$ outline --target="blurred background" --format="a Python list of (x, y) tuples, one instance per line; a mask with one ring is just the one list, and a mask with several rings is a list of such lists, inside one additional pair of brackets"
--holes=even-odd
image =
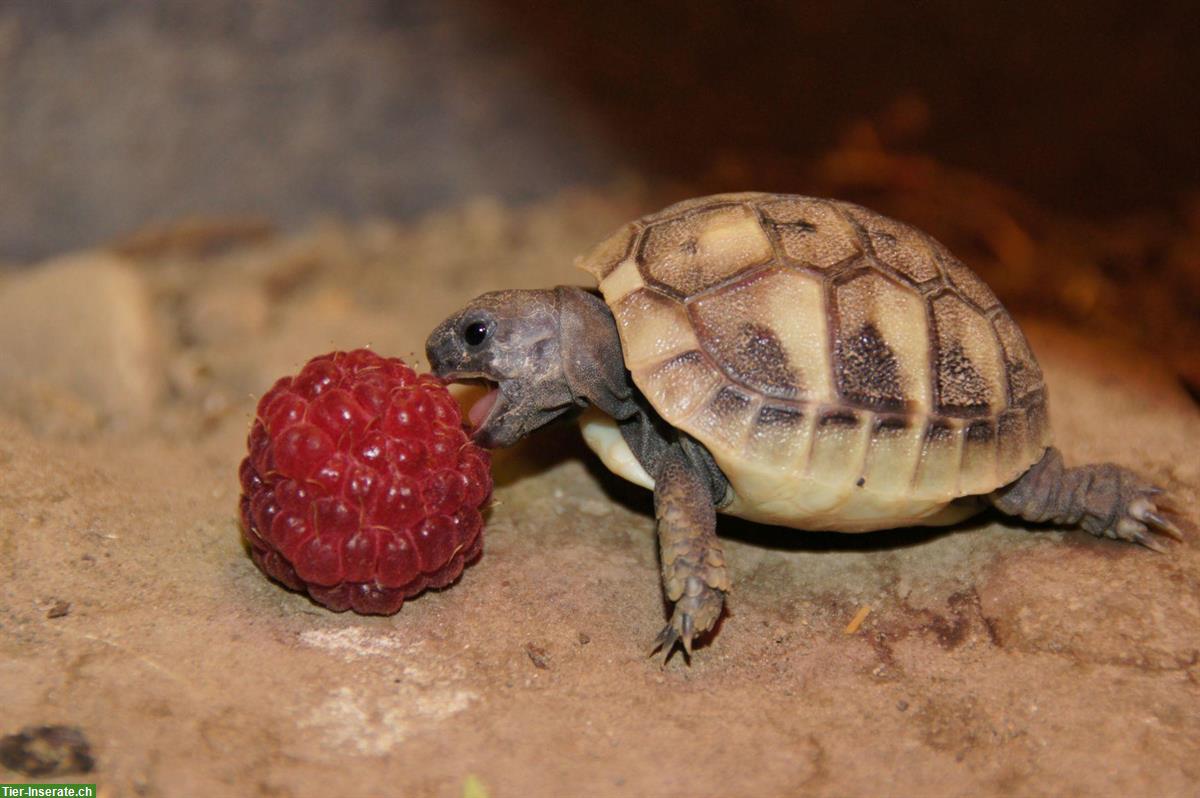
[(917, 3), (691, 2), (554, 3), (519, 0), (8, 0), (0, 9), (0, 262), (14, 268), (63, 251), (104, 244), (187, 219), (238, 220), (298, 231), (318, 218), (410, 220), (487, 196), (507, 207), (550, 200), (565, 189), (637, 195), (628, 206), (639, 213), (689, 194), (751, 188), (833, 195), (862, 202), (931, 230), (992, 282), (1011, 307), (1130, 334), (1145, 344), (1169, 347), (1192, 385), (1200, 384), (1192, 343), (1200, 332), (1200, 49), (1195, 2), (1084, 0), (989, 5), (938, 0)]
[(1094, 0), (986, 5), (939, 0), (918, 3), (662, 2), (556, 3), (518, 0), (6, 0), (0, 13), (0, 256), (12, 261), (91, 244), (160, 220), (195, 214), (255, 214), (294, 226), (319, 215), (406, 217), (483, 193), (525, 201), (567, 186), (604, 183), (621, 173), (722, 187), (804, 190), (808, 166), (859, 121), (901, 102), (892, 137), (948, 165), (979, 173), (1057, 209), (1099, 219), (1153, 208), (1176, 208), (1200, 177), (1200, 50), (1193, 1), (1133, 2)]

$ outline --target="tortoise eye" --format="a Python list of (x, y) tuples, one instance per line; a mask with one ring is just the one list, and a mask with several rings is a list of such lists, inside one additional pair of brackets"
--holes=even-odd
[(470, 346), (478, 346), (484, 342), (490, 333), (490, 329), (488, 325), (481, 321), (477, 321), (466, 324), (462, 331), (462, 336), (465, 342)]

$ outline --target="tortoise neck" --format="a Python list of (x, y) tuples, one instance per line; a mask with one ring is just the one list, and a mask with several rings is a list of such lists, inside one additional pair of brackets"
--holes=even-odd
[(560, 351), (565, 379), (573, 396), (590, 404), (618, 420), (629, 418), (639, 410), (633, 398), (635, 389), (626, 370), (616, 324), (606, 304), (598, 297), (579, 287), (559, 286), (553, 290), (558, 311)]

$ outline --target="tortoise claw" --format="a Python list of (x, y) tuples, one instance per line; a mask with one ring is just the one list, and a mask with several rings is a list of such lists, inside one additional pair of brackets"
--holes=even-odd
[(684, 614), (682, 621), (682, 629), (680, 637), (685, 651), (685, 655), (690, 659), (692, 652), (692, 645), (695, 634), (695, 627), (694, 620), (691, 614)]
[(1155, 531), (1182, 542), (1184, 538), (1182, 532), (1174, 523), (1155, 512), (1151, 511), (1146, 514), (1143, 520), (1157, 528)]
[(686, 659), (690, 662), (695, 634), (694, 623), (689, 616), (685, 615), (681, 623), (683, 627), (682, 632), (676, 628), (674, 622), (667, 624), (654, 641), (648, 652), (647, 656), (652, 656), (660, 650), (663, 654), (663, 666), (668, 662), (678, 646), (682, 646)]
[(1131, 537), (1132, 541), (1161, 554), (1167, 554), (1169, 551), (1167, 547), (1154, 537), (1152, 533), (1137, 532)]
[(651, 656), (662, 649), (664, 656), (664, 664), (668, 661), (677, 646), (682, 648), (686, 658), (690, 661), (696, 639), (712, 629), (721, 613), (724, 602), (724, 592), (708, 586), (696, 580), (694, 595), (686, 595), (676, 602), (671, 619), (655, 639), (646, 656)]
[(665, 652), (663, 663), (665, 664), (673, 652), (676, 644), (679, 640), (679, 633), (675, 628), (673, 623), (668, 623), (662, 630), (653, 642), (647, 653), (647, 657), (651, 657), (661, 649)]
[(1148, 489), (1143, 496), (1131, 502), (1127, 509), (1128, 515), (1139, 524), (1138, 537), (1133, 537), (1134, 541), (1146, 545), (1139, 537), (1145, 537), (1147, 533), (1161, 535), (1179, 541), (1183, 540), (1182, 532), (1173, 522), (1160, 514), (1158, 505), (1147, 497), (1152, 494)]

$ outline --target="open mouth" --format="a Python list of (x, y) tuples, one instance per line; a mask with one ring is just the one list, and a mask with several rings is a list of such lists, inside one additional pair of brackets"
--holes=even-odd
[[(467, 415), (473, 438), (478, 438), (491, 418), (497, 413), (501, 392), (500, 383), (478, 374), (451, 374), (444, 377), (450, 382), (463, 385), (472, 386), (473, 390), (467, 395), (467, 400), (471, 402)], [(472, 400), (473, 394), (479, 397)]]
[(489, 385), (483, 397), (474, 402), (468, 411), (468, 420), (474, 429), (482, 428), (494, 410), (500, 395), (499, 385)]

